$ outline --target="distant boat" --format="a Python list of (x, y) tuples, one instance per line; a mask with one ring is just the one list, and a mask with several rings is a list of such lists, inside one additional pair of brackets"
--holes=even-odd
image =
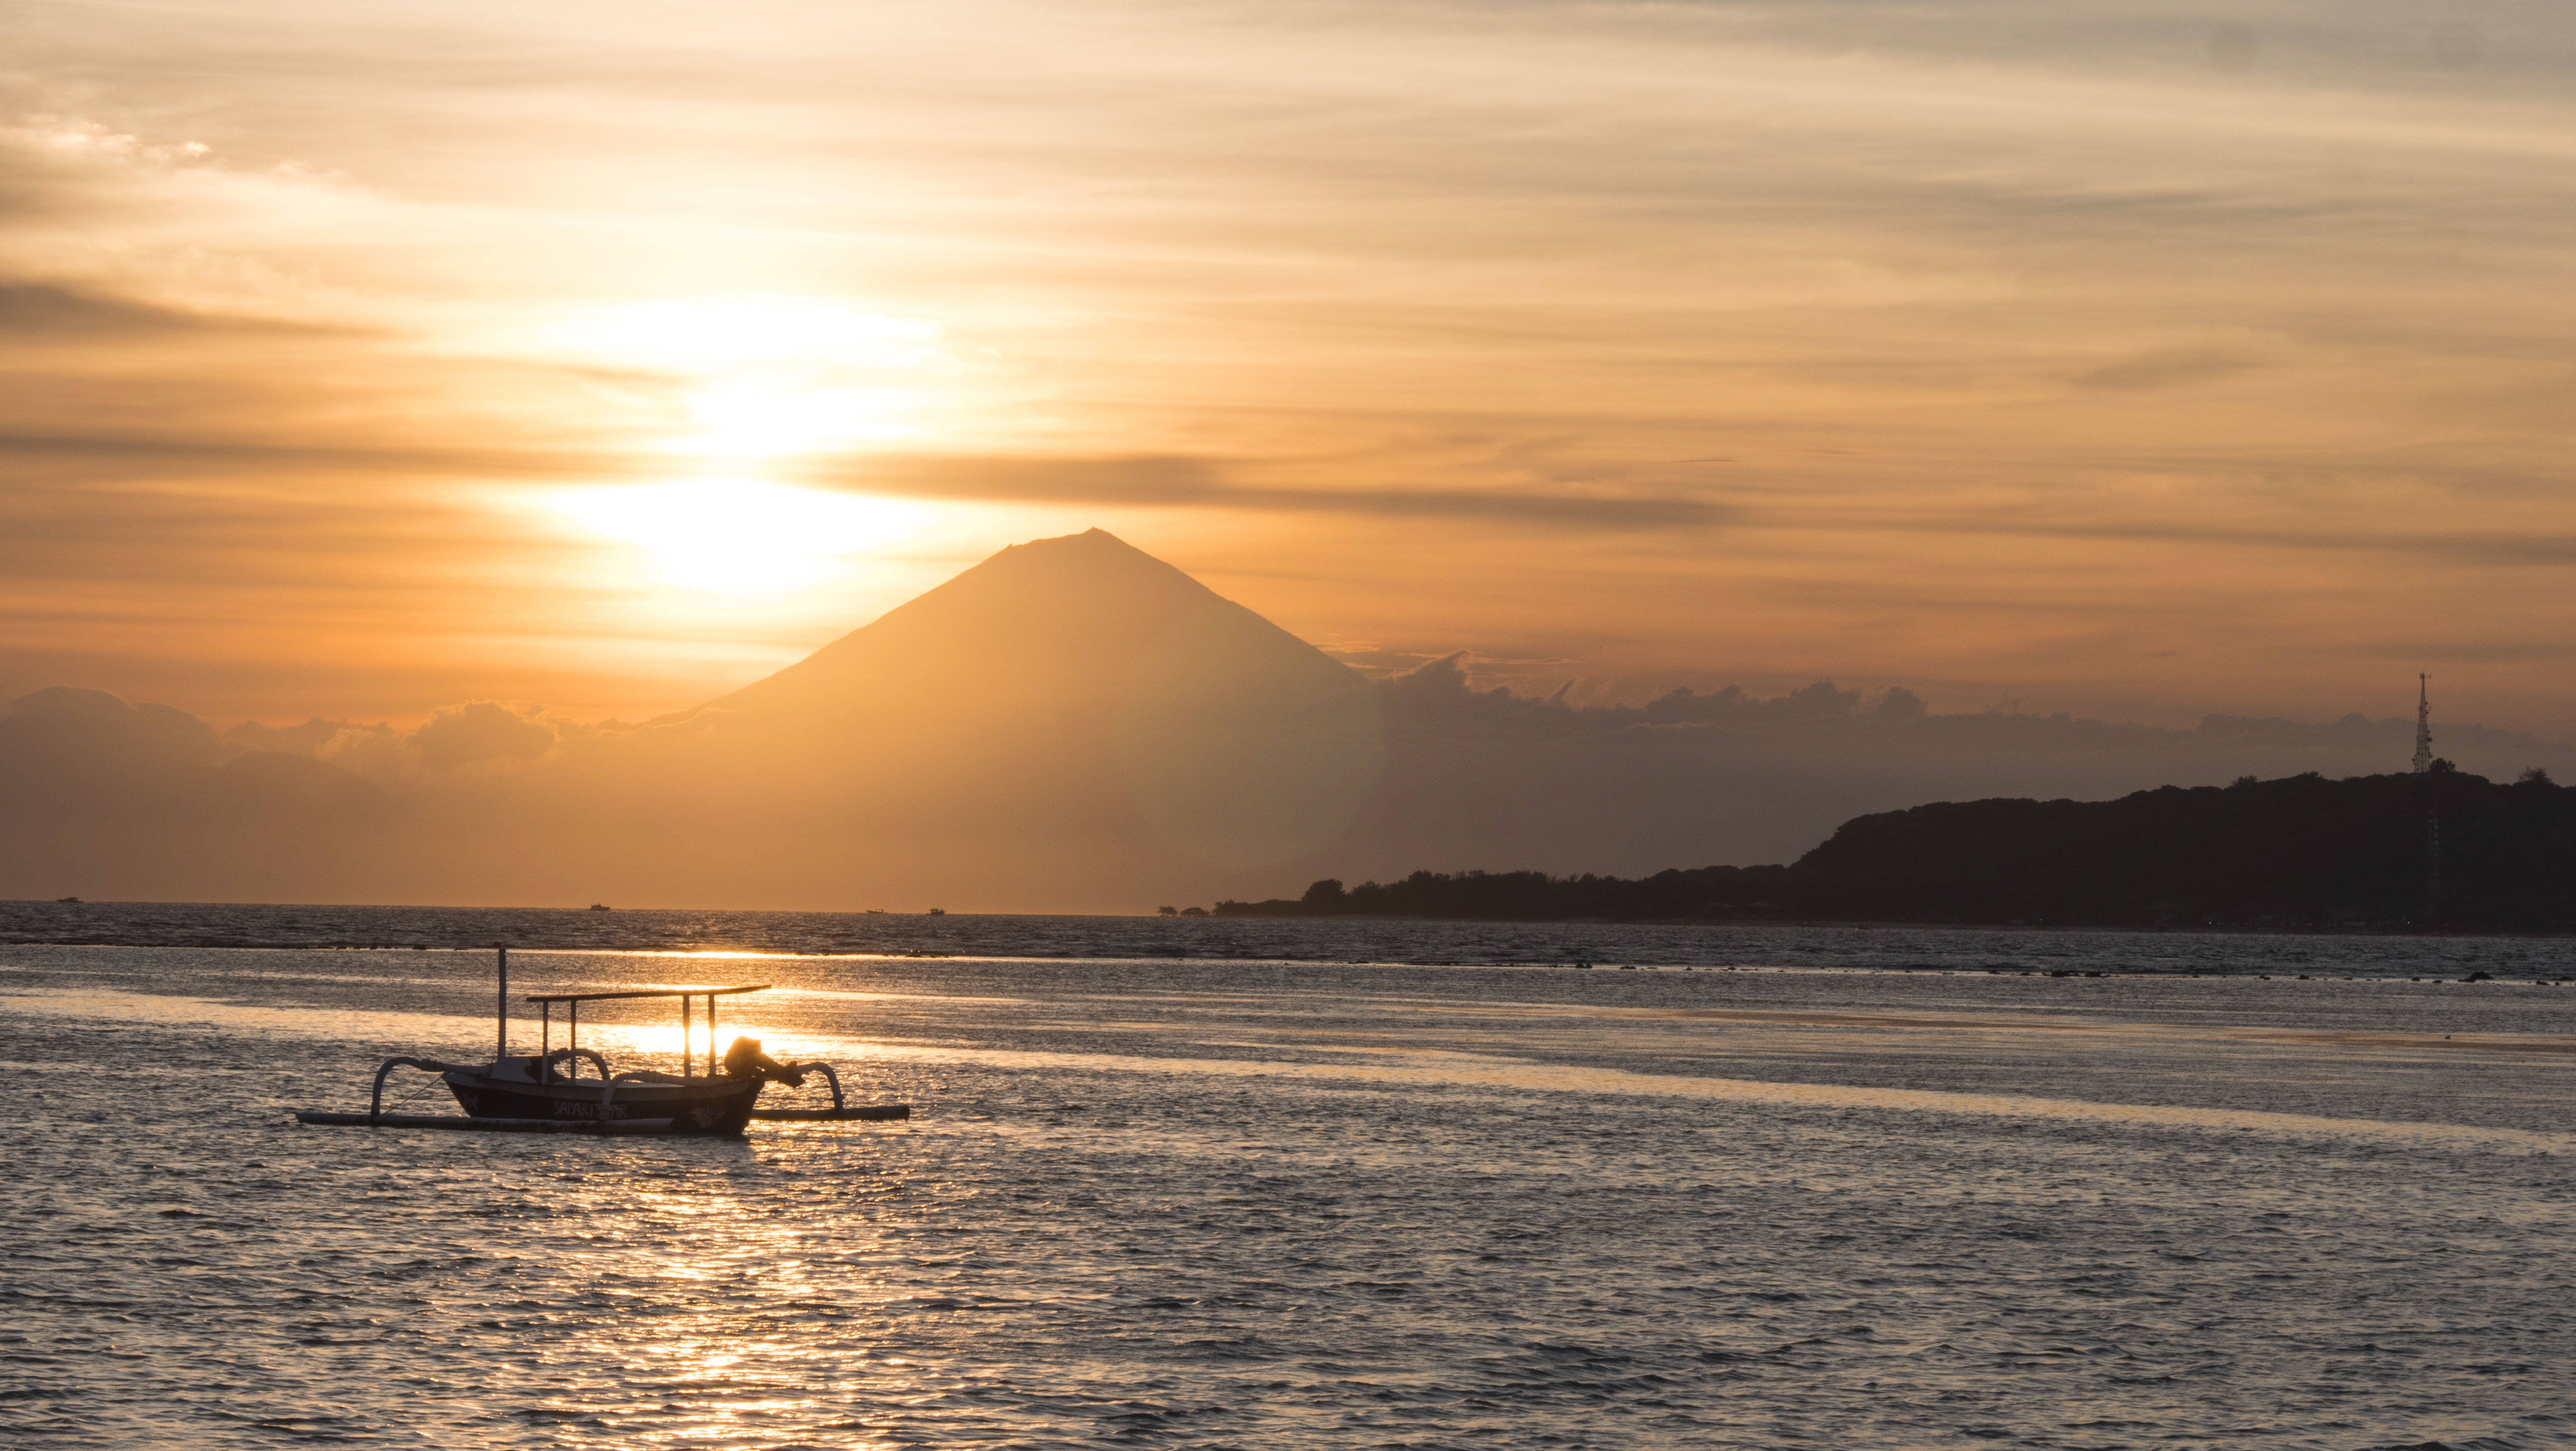
[(885, 909), (875, 909), (865, 909), (863, 915), (888, 915)]
[(589, 906), (587, 910), (595, 912), (604, 912), (612, 910), (607, 904), (595, 902)]
[(57, 904), (82, 904), (83, 900), (77, 896), (68, 896), (56, 899)]
[(928, 910), (926, 915), (936, 917), (946, 916), (946, 914), (943, 908), (933, 907)]
[[(481, 1066), (410, 1057), (387, 1058), (375, 1073), (370, 1109), (365, 1113), (306, 1111), (296, 1114), (303, 1123), (321, 1125), (612, 1133), (739, 1135), (751, 1118), (797, 1121), (908, 1119), (906, 1105), (847, 1106), (836, 1074), (827, 1062), (780, 1063), (767, 1057), (756, 1039), (737, 1038), (719, 1061), (714, 1050), (716, 998), (765, 990), (765, 985), (533, 995), (524, 999), (545, 1008), (538, 1053), (508, 1053), (507, 950), (499, 951), (500, 995), (495, 1060)], [(680, 998), (683, 1057), (680, 1074), (641, 1069), (612, 1074), (605, 1057), (577, 1044), (579, 1004), (603, 999)], [(384, 1080), (399, 1066), (439, 1074), (465, 1115), (389, 1114), (383, 1111)], [(832, 1108), (759, 1110), (755, 1101), (768, 1081), (801, 1088), (809, 1073), (821, 1073), (831, 1090)], [(706, 999), (707, 1041), (705, 1072), (697, 1074), (690, 1029), (692, 999)], [(557, 1003), (567, 1006), (569, 1041), (564, 1049), (551, 1046), (552, 1010)], [(582, 1062), (592, 1064), (596, 1077), (581, 1077)]]

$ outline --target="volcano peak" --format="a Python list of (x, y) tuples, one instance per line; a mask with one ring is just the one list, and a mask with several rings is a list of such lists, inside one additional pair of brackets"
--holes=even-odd
[(1266, 694), (1344, 691), (1361, 683), (1347, 667), (1174, 567), (1101, 528), (1012, 545), (773, 676), (709, 704), (718, 709), (747, 713), (906, 709), (970, 703), (992, 708), (1042, 695), (1055, 707), (1078, 711), (1101, 693), (1168, 695), (1183, 681)]

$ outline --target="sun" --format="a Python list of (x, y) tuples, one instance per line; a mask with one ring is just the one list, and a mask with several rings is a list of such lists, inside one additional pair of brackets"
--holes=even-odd
[(930, 379), (944, 367), (939, 324), (925, 319), (884, 315), (820, 297), (677, 298), (626, 304), (587, 312), (556, 327), (555, 343), (594, 361), (661, 374), (671, 381), (688, 426), (666, 439), (667, 450), (708, 458), (756, 460), (913, 437), (922, 432), (917, 416), (931, 399)]
[(537, 496), (543, 513), (581, 538), (627, 547), (646, 582), (703, 596), (770, 598), (846, 575), (855, 560), (906, 538), (925, 523), (928, 510), (900, 501), (772, 481), (781, 461), (921, 435), (920, 413), (949, 368), (935, 321), (873, 312), (827, 296), (684, 296), (628, 302), (565, 313), (544, 325), (544, 347), (559, 356), (613, 370), (603, 375), (647, 406), (628, 437), (636, 451), (684, 456), (690, 476), (675, 481), (560, 489)]
[(753, 480), (702, 480), (560, 491), (547, 500), (549, 511), (587, 536), (636, 548), (656, 583), (727, 597), (771, 596), (820, 583), (846, 571), (851, 560), (897, 542), (918, 528), (924, 510), (905, 502)]

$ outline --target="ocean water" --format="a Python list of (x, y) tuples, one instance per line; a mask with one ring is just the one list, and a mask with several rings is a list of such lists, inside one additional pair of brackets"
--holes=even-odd
[[(2576, 985), (2576, 943), (2549, 941), (1841, 929), (207, 908), (0, 904), (0, 1076), (14, 1110), (0, 1130), (0, 1446), (139, 1448), (384, 1443), (438, 1446), (1909, 1447), (2576, 1447)], [(835, 1060), (854, 1100), (912, 1103), (907, 1124), (757, 1125), (739, 1141), (600, 1139), (301, 1127), (294, 1108), (358, 1108), (383, 1056), (489, 1054), (493, 942), (506, 939), (515, 989), (770, 982), (723, 1019), (779, 1056)], [(676, 1014), (643, 1003), (585, 1013), (584, 1040), (627, 1067), (677, 1064)]]

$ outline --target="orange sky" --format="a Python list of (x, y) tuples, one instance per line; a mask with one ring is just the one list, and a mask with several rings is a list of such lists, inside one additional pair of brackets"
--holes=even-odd
[(1617, 699), (1683, 684), (1908, 683), (1945, 711), (2001, 704), (2185, 724), (2204, 712), (2401, 715), (2426, 669), (2457, 716), (2563, 738), (2576, 732), (2567, 462), (2576, 20), (2543, 4), (2229, 7), (1969, 3), (1966, 7), (964, 4), (20, 4), (0, 13), (0, 688), (89, 685), (227, 720), (335, 715), (410, 722), (469, 697), (544, 703), (568, 718), (656, 715), (764, 675), (1009, 542), (1103, 525), (1313, 641), (1375, 666), (1472, 649), (1486, 678)]

